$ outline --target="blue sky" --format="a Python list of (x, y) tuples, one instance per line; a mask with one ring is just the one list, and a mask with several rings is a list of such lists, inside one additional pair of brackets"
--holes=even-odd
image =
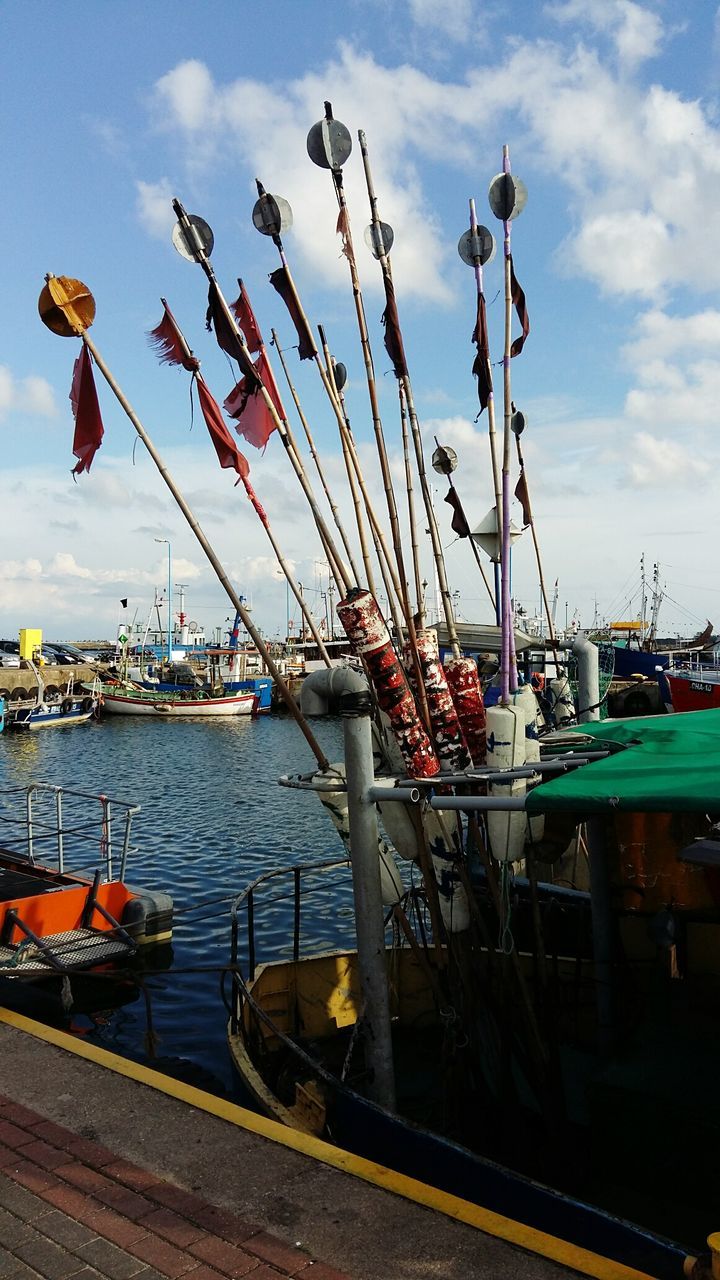
[[(71, 480), (73, 425), (67, 396), (78, 343), (51, 335), (37, 320), (37, 299), (46, 271), (83, 278), (97, 298), (92, 337), (149, 431), (265, 632), (284, 626), (285, 596), (262, 532), (230, 473), (219, 470), (197, 412), (191, 429), (186, 373), (159, 366), (145, 339), (167, 297), (219, 401), (233, 385), (227, 362), (204, 329), (205, 277), (170, 246), (172, 194), (213, 225), (215, 270), (229, 297), (242, 274), (266, 337), (274, 326), (284, 347), (295, 341), (286, 312), (266, 281), (278, 255), (251, 225), (255, 177), (292, 203), (296, 223), (284, 241), (309, 318), (325, 325), (334, 351), (349, 366), (349, 409), (373, 491), (381, 494), (346, 265), (339, 252), (331, 180), (308, 160), (304, 138), (330, 98), (336, 117), (367, 133), (381, 215), (395, 227), (393, 267), (417, 405), (428, 442), (436, 435), (459, 452), (458, 488), (474, 525), (493, 504), (489, 456), (471, 372), (475, 279), (455, 251), (474, 195), (481, 222), (494, 223), (485, 195), (508, 142), (513, 166), (529, 188), (528, 207), (512, 228), (516, 270), (527, 296), (532, 330), (523, 355), (513, 362), (513, 395), (530, 420), (523, 444), (547, 579), (559, 578), (559, 617), (622, 614), (636, 586), (642, 552), (668, 585), (660, 629), (687, 634), (720, 614), (714, 486), (720, 377), (720, 127), (718, 113), (718, 22), (715, 4), (580, 0), (505, 5), (464, 0), (348, 0), (344, 3), (105, 3), (1, 5), (0, 9), (0, 98), (4, 128), (4, 340), (0, 363), (0, 430), (3, 446), (0, 564), (0, 633), (40, 624), (50, 639), (113, 635), (121, 596), (143, 617), (166, 578), (165, 537), (171, 540), (176, 582), (186, 582), (190, 614), (209, 629), (229, 613), (223, 593), (118, 404), (97, 378), (107, 434), (89, 475)], [(320, 552), (279, 442), (273, 437), (263, 457), (248, 447), (253, 483), (308, 590), (325, 588)], [(369, 210), (356, 146), (345, 177), (379, 380), (385, 432), (399, 468), (396, 390), (381, 340), (380, 272), (361, 241)], [(350, 524), (334, 422), (313, 369), (289, 352), (293, 377)], [(466, 545), (448, 548), (449, 571), (463, 617), (487, 618), (487, 601)], [(515, 546), (516, 594), (533, 613), (539, 592), (528, 536)], [(485, 270), (493, 357), (501, 356), (500, 257)], [(443, 541), (450, 545), (449, 513), (441, 506)]]

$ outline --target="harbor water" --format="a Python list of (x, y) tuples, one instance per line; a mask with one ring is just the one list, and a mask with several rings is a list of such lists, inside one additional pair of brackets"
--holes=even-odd
[[(137, 966), (143, 971), (142, 988), (108, 977), (101, 983), (99, 1007), (72, 1013), (72, 1029), (108, 1049), (147, 1062), (154, 1053), (160, 1066), (202, 1086), (239, 1098), (226, 1046), (227, 1015), (221, 992), (221, 975), (230, 958), (231, 900), (262, 873), (301, 862), (343, 857), (342, 845), (315, 795), (278, 787), (278, 776), (311, 771), (315, 762), (303, 737), (292, 720), (281, 716), (185, 721), (108, 716), (102, 722), (23, 734), (6, 732), (0, 736), (0, 788), (46, 782), (141, 805), (133, 824), (133, 852), (125, 879), (132, 885), (166, 891), (173, 897), (175, 916), (172, 947), (150, 949)], [(350, 899), (332, 890), (313, 895), (312, 918), (306, 920), (308, 942), (317, 947), (350, 936), (352, 921)], [(293, 918), (292, 900), (275, 889), (258, 900), (257, 934), (265, 955), (285, 952)], [(315, 733), (331, 761), (343, 758), (341, 721), (329, 719), (315, 723)]]

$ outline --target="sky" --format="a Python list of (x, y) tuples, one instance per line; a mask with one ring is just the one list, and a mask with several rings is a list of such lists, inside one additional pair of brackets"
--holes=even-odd
[[(3, 121), (3, 342), (0, 354), (0, 636), (39, 625), (48, 640), (110, 639), (123, 618), (145, 619), (169, 576), (185, 588), (187, 614), (210, 633), (233, 612), (200, 547), (112, 391), (96, 372), (106, 436), (89, 473), (72, 479), (73, 417), (68, 397), (78, 341), (54, 336), (38, 319), (37, 300), (47, 272), (80, 278), (92, 291), (98, 308), (91, 336), (266, 636), (285, 633), (287, 597), (271, 548), (233, 473), (219, 468), (184, 370), (160, 365), (147, 340), (166, 297), (220, 403), (236, 376), (205, 326), (206, 280), (171, 244), (173, 195), (214, 229), (213, 266), (229, 300), (243, 277), (266, 340), (275, 329), (345, 524), (353, 524), (335, 420), (312, 362), (299, 362), (290, 317), (266, 278), (279, 264), (276, 248), (251, 224), (256, 180), (290, 202), (295, 219), (283, 242), (310, 323), (324, 325), (333, 353), (348, 368), (347, 404), (368, 484), (384, 520), (385, 510), (348, 270), (335, 229), (337, 210), (330, 175), (309, 161), (305, 137), (328, 101), (352, 134), (366, 133), (380, 216), (394, 228), (392, 267), (414, 394), (429, 459), (436, 438), (459, 454), (455, 481), (473, 528), (494, 505), (487, 426), (472, 373), (476, 278), (456, 252), (474, 197), (480, 221), (501, 234), (487, 202), (488, 184), (501, 168), (503, 144), (528, 191), (527, 207), (511, 226), (515, 272), (526, 294), (531, 331), (522, 354), (512, 361), (512, 396), (528, 423), (522, 442), (546, 581), (557, 586), (557, 622), (611, 620), (638, 612), (641, 556), (663, 585), (660, 633), (690, 636), (711, 619), (719, 630), (718, 517), (713, 499), (720, 383), (720, 15), (712, 0), (511, 0), (344, 0), (280, 0), (261, 6), (240, 0), (19, 3), (0, 3), (0, 109)], [(275, 434), (263, 454), (240, 442), (279, 543), (319, 616), (327, 610), (328, 572), (302, 495)], [(382, 344), (382, 273), (362, 240), (370, 209), (357, 141), (344, 173), (384, 423), (403, 521), (405, 504), (396, 381)], [(489, 622), (489, 600), (467, 543), (455, 539), (438, 477), (437, 512), (458, 617)], [(513, 548), (513, 592), (530, 615), (540, 607), (535, 555), (528, 531)], [(502, 252), (484, 271), (493, 362), (503, 357)], [(303, 434), (276, 362), (275, 367), (294, 431)], [(432, 565), (424, 545), (423, 573), (432, 598)]]

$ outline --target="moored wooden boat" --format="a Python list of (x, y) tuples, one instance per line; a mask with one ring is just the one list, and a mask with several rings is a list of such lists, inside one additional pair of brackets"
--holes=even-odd
[(110, 714), (124, 714), (180, 718), (195, 717), (222, 717), (253, 714), (256, 703), (256, 694), (241, 690), (215, 695), (198, 690), (192, 691), (147, 690), (128, 686), (103, 684), (101, 688), (103, 700), (103, 711)]

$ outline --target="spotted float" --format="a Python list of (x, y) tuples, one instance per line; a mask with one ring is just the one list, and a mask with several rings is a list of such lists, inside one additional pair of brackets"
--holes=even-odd
[[(459, 772), (468, 767), (472, 762), (449, 687), (445, 672), (439, 660), (437, 634), (433, 629), (418, 630), (416, 635), (418, 658), (425, 689), (431, 733), (442, 769), (447, 772)], [(404, 650), (404, 659), (410, 686), (418, 697), (416, 670), (411, 645), (407, 643)]]
[(462, 657), (458, 658), (450, 657), (445, 664), (445, 674), (457, 715), (474, 765), (479, 766), (486, 762), (487, 746), (486, 723), (486, 712), (476, 663), (472, 658)]
[(337, 607), (337, 612), (353, 652), (364, 659), (380, 707), (387, 715), (409, 776), (418, 778), (435, 776), (440, 770), (440, 763), (420, 720), (413, 695), (402, 667), (395, 653), (384, 619), (372, 594), (363, 589), (353, 589)]

